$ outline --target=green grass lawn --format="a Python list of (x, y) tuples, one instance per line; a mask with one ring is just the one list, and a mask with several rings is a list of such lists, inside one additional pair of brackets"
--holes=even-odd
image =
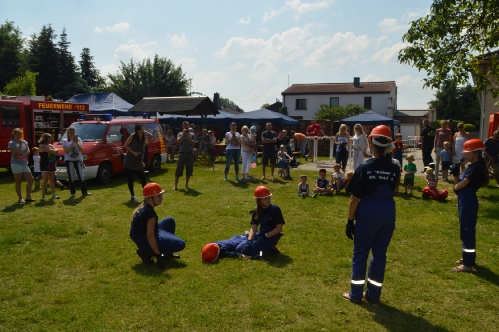
[[(209, 167), (196, 167), (190, 191), (184, 191), (184, 177), (180, 180), (178, 192), (172, 191), (175, 164), (164, 164), (161, 172), (150, 176), (150, 180), (161, 184), (166, 191), (162, 205), (155, 210), (161, 218), (170, 215), (177, 220), (177, 235), (186, 240), (187, 245), (179, 260), (168, 260), (166, 271), (141, 264), (129, 235), (130, 216), (138, 203), (130, 202), (125, 175), (115, 176), (111, 184), (104, 186), (90, 180), (88, 184), (92, 197), (71, 200), (69, 190), (59, 191), (60, 200), (39, 201), (40, 191), (32, 195), (38, 202), (22, 205), (17, 203), (12, 174), (0, 170), (0, 330), (73, 331), (113, 330), (210, 331), (362, 331), (491, 331), (499, 329), (499, 188), (495, 188), (495, 181), (478, 192), (480, 206), (477, 230), (477, 265), (474, 274), (455, 273), (450, 270), (461, 255), (456, 195), (452, 192), (445, 203), (420, 198), (424, 178), (417, 177), (414, 197), (401, 196), (395, 197), (397, 208), (397, 226), (390, 246), (381, 303), (356, 305), (342, 299), (341, 294), (349, 290), (350, 282), (352, 242), (344, 234), (349, 199), (347, 195), (302, 200), (295, 195), (300, 171), (292, 170), (293, 179), (250, 183), (236, 183), (233, 174), (228, 182), (223, 181), (223, 164), (215, 164), (215, 174)], [(267, 185), (273, 194), (272, 201), (281, 206), (286, 221), (279, 247), (282, 253), (264, 261), (225, 259), (212, 264), (203, 264), (200, 257), (201, 248), (208, 242), (225, 239), (250, 229), (250, 210), (254, 208), (253, 189), (260, 184)], [(260, 166), (251, 173), (259, 179), (262, 170)], [(314, 182), (316, 172), (309, 171), (309, 184)], [(450, 185), (440, 182), (439, 189), (451, 189)], [(141, 193), (138, 179), (135, 186), (137, 195)]]

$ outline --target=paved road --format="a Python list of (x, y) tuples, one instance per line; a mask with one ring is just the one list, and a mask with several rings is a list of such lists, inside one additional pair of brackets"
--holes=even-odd
[[(306, 161), (302, 158), (297, 160), (301, 163), (299, 167), (295, 169), (296, 171), (303, 170), (317, 170), (321, 168), (326, 168), (329, 173), (333, 171), (332, 167), (332, 163), (329, 163), (329, 161), (321, 161), (317, 164), (313, 163), (309, 160), (310, 161)], [(418, 172), (417, 170), (416, 176), (424, 177), (426, 175), (423, 173), (421, 173), (424, 167), (422, 159), (422, 152), (419, 148), (414, 151), (411, 147), (404, 155), (404, 159), (407, 154), (413, 154), (416, 158), (415, 162)], [(347, 170), (351, 168), (352, 165), (349, 159), (349, 163), (347, 167)], [(407, 162), (403, 159), (404, 163)]]

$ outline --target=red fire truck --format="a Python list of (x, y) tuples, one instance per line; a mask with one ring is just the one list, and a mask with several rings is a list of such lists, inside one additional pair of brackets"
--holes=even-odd
[(37, 141), (43, 133), (50, 133), (53, 137), (53, 141), (58, 141), (61, 136), (69, 126), (80, 118), (80, 114), (85, 114), (89, 112), (89, 104), (77, 104), (61, 102), (46, 101), (44, 96), (19, 96), (17, 97), (3, 97), (0, 101), (0, 167), (10, 167), (11, 154), (8, 148), (8, 143), (11, 139), (12, 130), (20, 127), (23, 131), (24, 139), (27, 141), (30, 148), (37, 146)]

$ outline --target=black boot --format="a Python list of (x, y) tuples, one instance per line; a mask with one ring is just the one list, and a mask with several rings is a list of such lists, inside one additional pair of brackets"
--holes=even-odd
[(139, 249), (137, 249), (136, 254), (142, 259), (142, 263), (145, 264), (154, 264), (154, 261), (151, 259), (154, 255), (151, 253), (146, 252)]

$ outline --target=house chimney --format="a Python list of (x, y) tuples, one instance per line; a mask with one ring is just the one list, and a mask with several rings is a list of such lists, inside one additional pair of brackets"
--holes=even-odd
[(354, 87), (358, 87), (356, 88), (360, 87), (360, 78), (358, 77), (354, 77)]
[(213, 102), (217, 110), (220, 110), (220, 97), (218, 92), (217, 91), (214, 95)]

